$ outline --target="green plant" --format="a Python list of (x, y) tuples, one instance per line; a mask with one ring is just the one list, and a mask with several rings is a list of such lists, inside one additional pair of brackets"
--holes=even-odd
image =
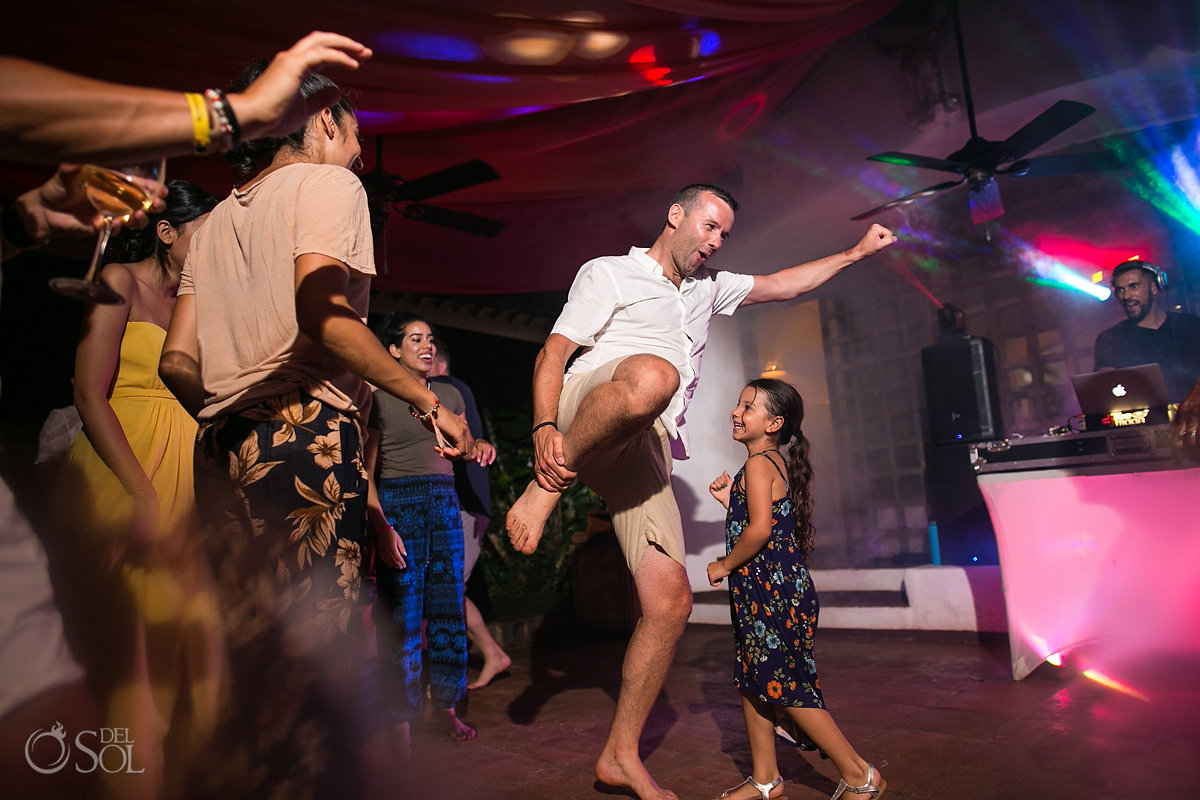
[(482, 569), (490, 606), (502, 615), (505, 607), (520, 607), (531, 601), (551, 603), (569, 592), (570, 559), (575, 535), (587, 528), (587, 512), (604, 508), (600, 498), (577, 481), (562, 497), (547, 524), (537, 550), (530, 556), (513, 550), (505, 530), (505, 518), (509, 510), (534, 477), (533, 450), (527, 413), (484, 414), (488, 437), (496, 446), (498, 455), (490, 470), (492, 510), (486, 541), (482, 543), (478, 569)]

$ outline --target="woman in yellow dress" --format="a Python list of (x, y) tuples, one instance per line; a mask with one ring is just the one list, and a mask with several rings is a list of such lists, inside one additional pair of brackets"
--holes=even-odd
[[(73, 444), (56, 485), (60, 587), (68, 631), (110, 729), (125, 729), (122, 746), (106, 748), (97, 767), (114, 797), (164, 797), (177, 793), (181, 771), (212, 725), (218, 696), (221, 659), (215, 609), (194, 542), (193, 454), (197, 425), (158, 377), (158, 364), (190, 241), (217, 202), (209, 193), (191, 183), (171, 181), (164, 211), (152, 216), (145, 229), (126, 234), (124, 263), (109, 263), (100, 277), (125, 300), (118, 305), (95, 305), (85, 310), (76, 357), (73, 398), (85, 426)], [(99, 753), (106, 743), (97, 739), (89, 749)]]

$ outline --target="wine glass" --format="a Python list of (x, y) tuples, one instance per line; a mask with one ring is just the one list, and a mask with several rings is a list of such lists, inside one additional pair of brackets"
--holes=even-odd
[(132, 179), (141, 178), (163, 182), (165, 170), (165, 158), (150, 162), (111, 168), (90, 164), (80, 167), (80, 175), (88, 200), (103, 216), (103, 223), (89, 267), (83, 278), (57, 277), (48, 282), (54, 291), (82, 302), (97, 304), (120, 304), (125, 299), (99, 280), (99, 270), (112, 230), (114, 219), (121, 218), (127, 221), (137, 211), (150, 209), (155, 199)]

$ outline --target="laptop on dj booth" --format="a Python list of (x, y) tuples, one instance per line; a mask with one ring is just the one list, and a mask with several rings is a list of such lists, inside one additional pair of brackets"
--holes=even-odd
[(1146, 424), (1163, 424), (1168, 422), (1169, 395), (1160, 366), (1156, 363), (1089, 373), (1073, 376), (1071, 380), (1088, 430)]

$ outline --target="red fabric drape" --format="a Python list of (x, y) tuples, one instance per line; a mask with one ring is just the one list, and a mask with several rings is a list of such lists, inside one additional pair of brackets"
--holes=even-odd
[[(368, 168), (374, 165), (374, 136), (383, 136), (385, 169), (409, 180), (478, 157), (494, 166), (503, 179), (429, 202), (503, 220), (507, 228), (492, 240), (392, 216), (379, 261), (388, 260), (379, 285), (407, 291), (443, 293), (528, 291), (565, 288), (582, 257), (629, 246), (620, 237), (644, 237), (662, 223), (652, 205), (639, 220), (614, 210), (614, 201), (645, 190), (660, 203), (678, 186), (700, 180), (732, 179), (747, 142), (796, 87), (833, 41), (874, 21), (896, 5), (896, 0), (604, 0), (579, 7), (538, 0), (453, 0), (395, 3), (384, 0), (337, 4), (307, 0), (241, 2), (179, 0), (151, 14), (143, 4), (111, 2), (98, 14), (94, 5), (71, 2), (25, 6), (8, 20), (2, 39), (5, 51), (101, 78), (191, 90), (227, 83), (247, 59), (276, 52), (312, 29), (336, 30), (368, 43), (377, 55), (359, 71), (333, 76), (356, 91)], [(181, 158), (171, 174), (196, 180), (221, 195), (228, 189), (229, 172), (223, 161)]]

